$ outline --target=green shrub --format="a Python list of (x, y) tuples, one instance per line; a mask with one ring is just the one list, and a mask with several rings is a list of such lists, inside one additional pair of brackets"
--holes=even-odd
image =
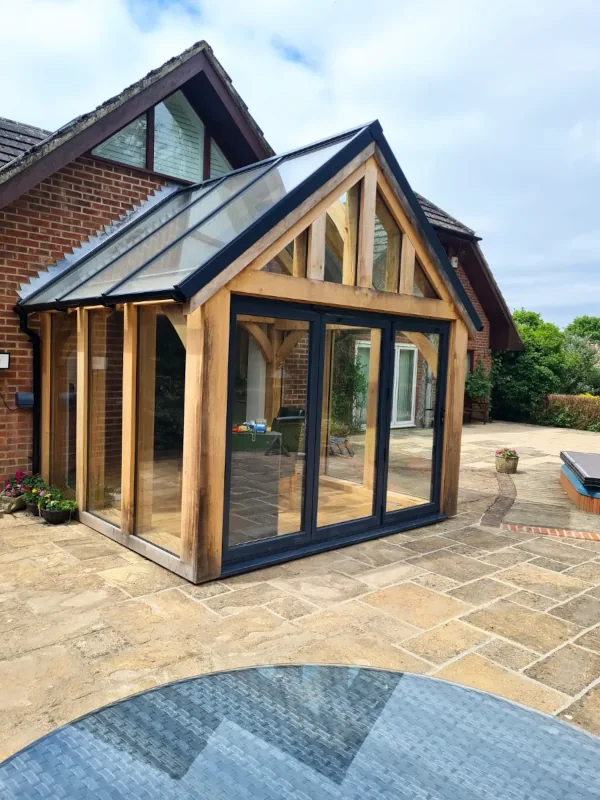
[(547, 397), (540, 412), (540, 422), (557, 427), (600, 432), (600, 397), (588, 395), (562, 395), (554, 394)]
[(476, 367), (466, 378), (465, 389), (467, 396), (476, 401), (486, 402), (490, 398), (492, 387), (492, 383), (489, 372), (487, 373), (481, 360), (479, 360)]

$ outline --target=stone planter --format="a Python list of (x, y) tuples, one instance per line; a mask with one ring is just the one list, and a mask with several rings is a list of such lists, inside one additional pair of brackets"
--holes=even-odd
[(13, 497), (8, 497), (4, 495), (0, 495), (0, 510), (5, 513), (12, 513), (25, 507), (25, 500), (23, 496)]
[(496, 471), (500, 473), (511, 474), (516, 474), (519, 460), (519, 457), (509, 457), (495, 456), (496, 464)]
[(40, 509), (41, 516), (50, 524), (61, 524), (66, 522), (70, 519), (72, 511), (62, 510)]
[(26, 512), (28, 515), (36, 517), (39, 516), (39, 508), (37, 503), (29, 502), (26, 505)]

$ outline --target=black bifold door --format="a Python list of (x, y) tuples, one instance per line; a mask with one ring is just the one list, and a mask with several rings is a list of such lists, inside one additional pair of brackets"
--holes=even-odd
[(447, 338), (446, 326), (414, 319), (308, 309), (301, 305), (234, 298), (232, 302), (229, 377), (227, 459), (223, 561), (232, 562), (272, 560), (274, 554), (324, 548), (328, 542), (378, 535), (410, 519), (425, 518), (438, 512)]

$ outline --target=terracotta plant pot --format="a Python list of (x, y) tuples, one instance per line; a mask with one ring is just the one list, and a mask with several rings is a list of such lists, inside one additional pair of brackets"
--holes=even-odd
[(496, 471), (500, 473), (511, 474), (515, 474), (517, 471), (519, 457), (508, 457), (496, 456)]
[(37, 504), (37, 503), (28, 502), (27, 504), (26, 502), (26, 513), (31, 516), (35, 516), (35, 517), (39, 516), (39, 508)]
[(40, 513), (43, 518), (50, 524), (61, 524), (68, 521), (71, 515), (71, 512), (67, 510), (60, 510), (40, 509)]

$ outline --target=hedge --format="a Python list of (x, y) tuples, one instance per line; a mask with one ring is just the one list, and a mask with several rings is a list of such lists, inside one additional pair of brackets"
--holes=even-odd
[(586, 395), (569, 395), (551, 394), (546, 397), (541, 413), (541, 420), (543, 424), (567, 428), (600, 432), (600, 396)]

